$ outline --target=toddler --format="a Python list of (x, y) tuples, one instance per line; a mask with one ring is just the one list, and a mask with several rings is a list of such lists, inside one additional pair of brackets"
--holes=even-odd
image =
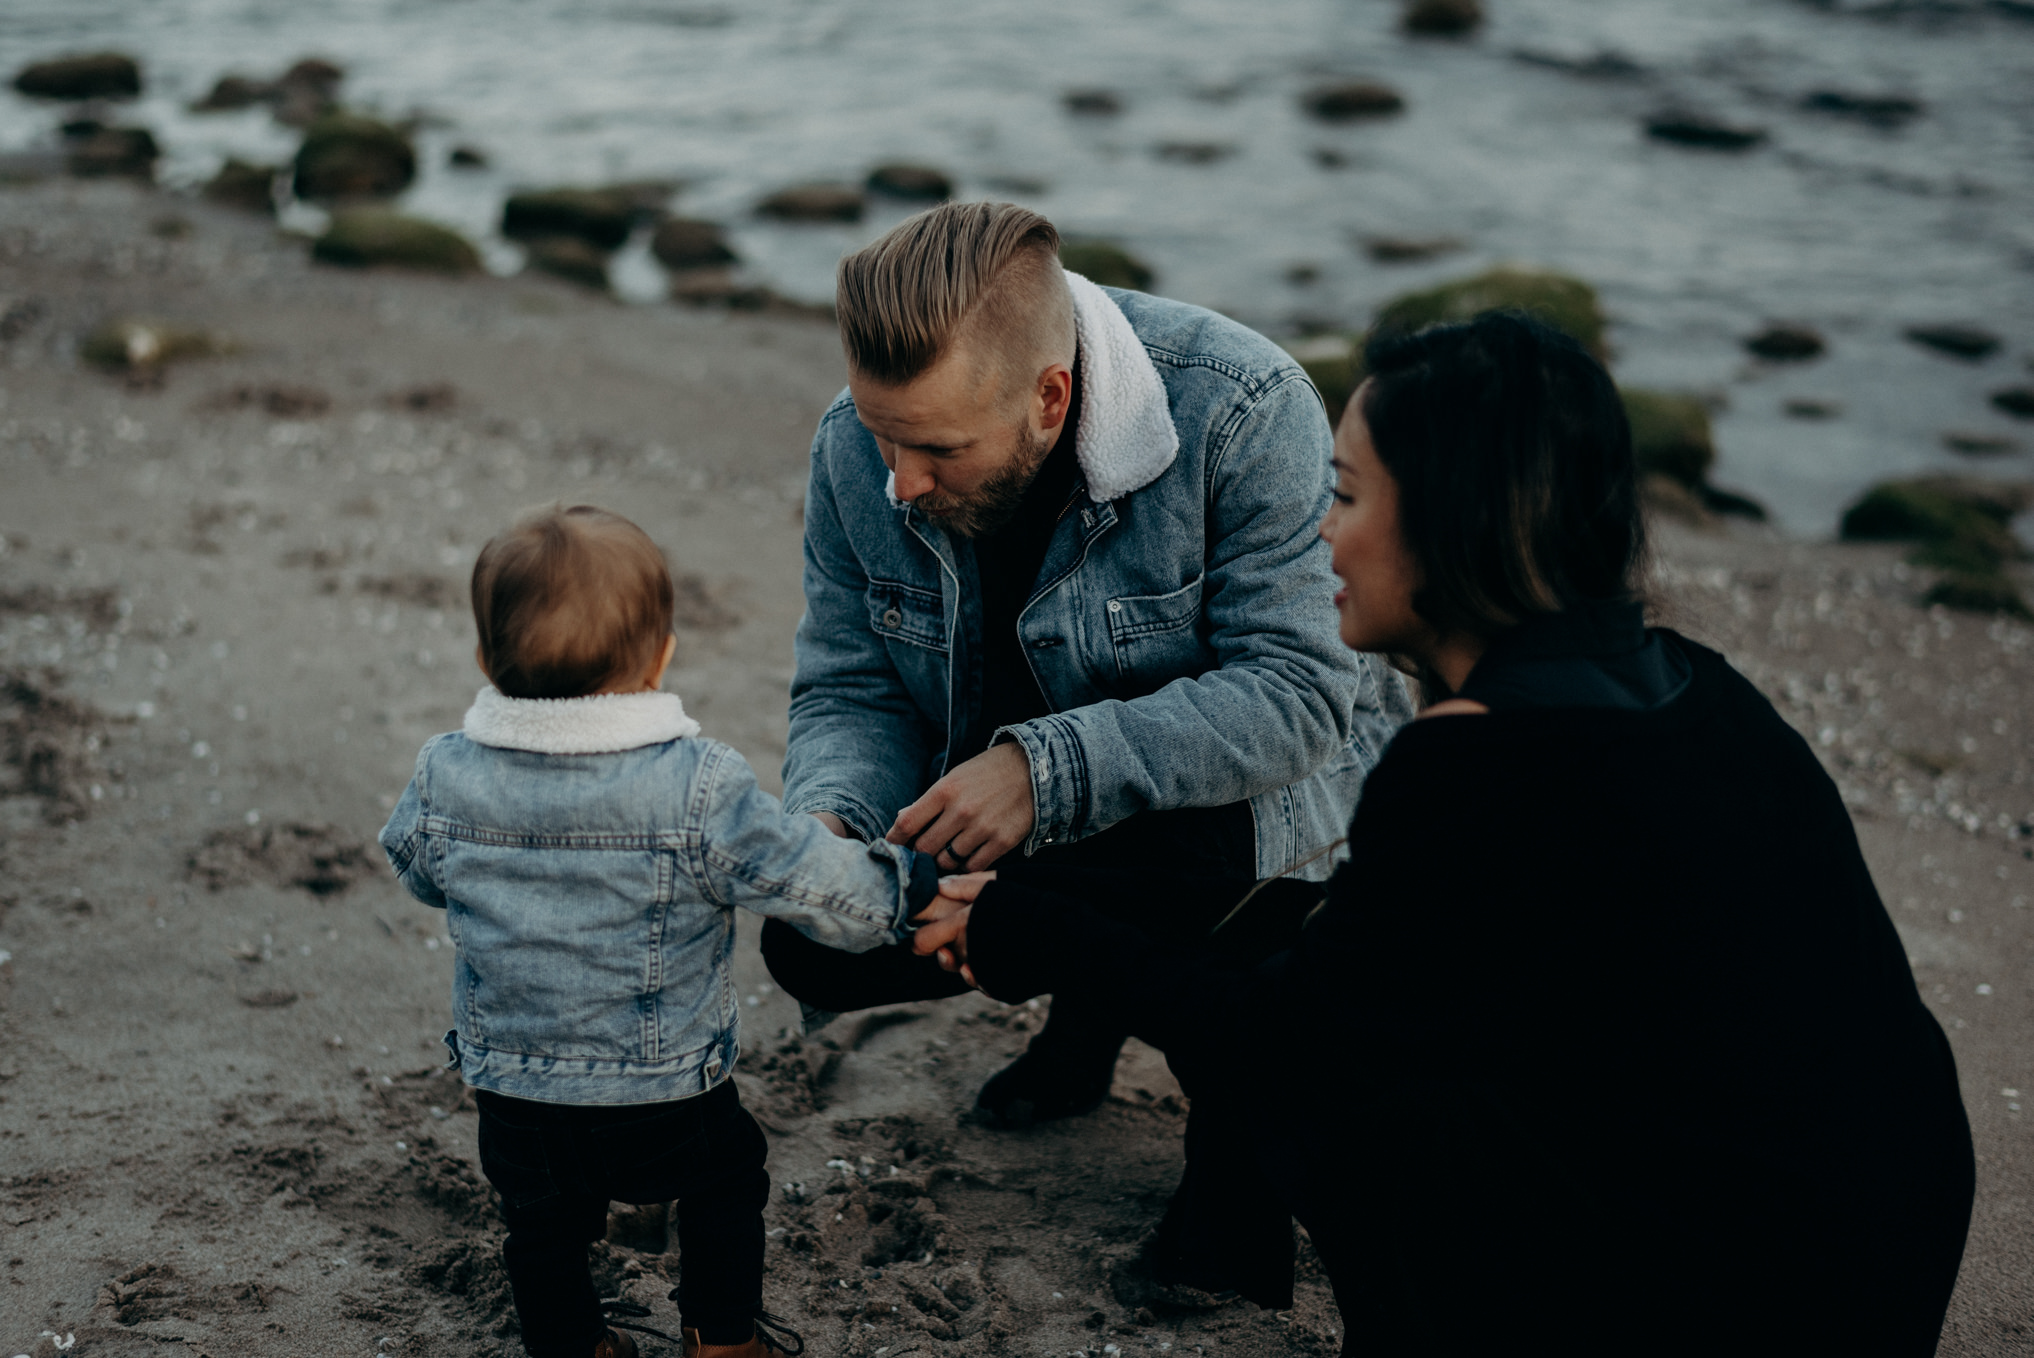
[(738, 1056), (738, 999), (731, 970), (736, 906), (777, 917), (824, 945), (858, 952), (909, 937), (911, 917), (937, 893), (933, 860), (881, 841), (866, 845), (835, 837), (813, 817), (786, 813), (732, 748), (708, 739), (661, 684), (674, 650), (672, 580), (659, 550), (634, 523), (593, 507), (537, 511), (485, 545), (471, 579), (479, 664), (488, 679), (457, 732), (431, 738), (380, 840), (404, 885), (425, 904), (445, 909), (455, 949), (451, 1057), (477, 1095), (481, 1167), (502, 1198), (506, 1269), (530, 1358), (634, 1358), (633, 1327), (606, 1314), (591, 1281), (586, 1247), (604, 1235), (609, 1202), (672, 1203), (682, 1271), (677, 1289), (686, 1358), (751, 1358), (803, 1349), (800, 1339), (762, 1311), (766, 1141), (729, 1079)]

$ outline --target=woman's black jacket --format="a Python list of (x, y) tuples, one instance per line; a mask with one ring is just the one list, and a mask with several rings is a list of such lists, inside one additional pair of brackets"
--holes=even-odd
[(1836, 788), (1804, 742), (1720, 655), (1658, 632), (1681, 652), (1688, 680), (1674, 699), (1651, 710), (1529, 708), (1419, 720), (1399, 734), (1371, 776), (1351, 828), (1350, 857), (1295, 946), (1250, 969), (1228, 965), (1217, 949), (1170, 947), (1086, 902), (1008, 882), (986, 887), (970, 920), (971, 965), (999, 999), (1072, 989), (1111, 997), (1126, 1027), (1165, 1049), (1199, 1097), (1244, 1100), (1264, 1168), (1329, 1262), (1354, 1351), (1458, 1351), (1508, 1339), (1559, 1338), (1566, 1352), (1931, 1354), (1955, 1278), (1973, 1197), (1973, 1156), (1950, 1049), (1919, 995)]

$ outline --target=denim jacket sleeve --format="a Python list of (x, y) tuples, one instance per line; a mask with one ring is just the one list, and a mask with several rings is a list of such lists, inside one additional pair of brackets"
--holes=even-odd
[(910, 919), (937, 894), (937, 870), (932, 858), (875, 838), (865, 844), (836, 837), (809, 814), (792, 812), (758, 786), (750, 766), (731, 747), (715, 747), (700, 775), (695, 803), (701, 833), (696, 865), (706, 899), (781, 919), (820, 944), (856, 953), (911, 937)]
[(1224, 446), (1209, 452), (1209, 537), (1203, 598), (1219, 666), (1135, 699), (1102, 701), (1005, 728), (995, 738), (1017, 740), (1030, 760), (1036, 820), (1027, 849), (1084, 838), (1149, 807), (1209, 805), (1253, 797), (1305, 778), (1341, 750), (1368, 709), (1358, 701), (1378, 696), (1361, 657), (1343, 647), (1331, 619), (1334, 584), (1327, 546), (1316, 532), (1329, 498), (1332, 439), (1316, 394), (1296, 367), (1225, 423)]
[(795, 633), (795, 669), (789, 713), (790, 731), (783, 771), (786, 805), (799, 812), (832, 812), (869, 842), (881, 840), (897, 811), (918, 798), (934, 749), (923, 718), (899, 677), (883, 641), (866, 623), (868, 579), (853, 551), (836, 503), (832, 457), (838, 442), (832, 435), (840, 420), (855, 421), (854, 407), (843, 399), (824, 418), (815, 437), (806, 507), (803, 584), (807, 607)]
[(445, 896), (428, 874), (420, 828), (422, 816), (422, 796), (419, 785), (424, 781), (430, 746), (428, 742), (419, 755), (415, 774), (398, 801), (389, 820), (380, 832), (379, 841), (399, 880), (411, 894), (426, 905), (442, 909), (446, 907)]

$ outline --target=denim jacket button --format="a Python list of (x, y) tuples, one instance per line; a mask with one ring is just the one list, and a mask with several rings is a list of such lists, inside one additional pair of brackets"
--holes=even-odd
[(882, 616), (882, 624), (885, 628), (894, 630), (901, 625), (902, 616), (899, 610), (891, 607)]
[(1117, 600), (1112, 600), (1108, 602), (1107, 611), (1111, 613), (1120, 613), (1122, 608), (1121, 602)]

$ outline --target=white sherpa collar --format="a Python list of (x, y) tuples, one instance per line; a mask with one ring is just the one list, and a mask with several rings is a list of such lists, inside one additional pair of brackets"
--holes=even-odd
[(550, 754), (584, 754), (618, 752), (697, 735), (702, 728), (686, 714), (678, 695), (661, 692), (606, 694), (566, 699), (512, 699), (491, 686), (482, 688), (464, 718), (464, 734), (475, 743), (491, 747)]
[[(1139, 490), (1155, 481), (1176, 460), (1179, 444), (1164, 385), (1144, 346), (1119, 306), (1098, 286), (1070, 270), (1065, 275), (1073, 297), (1078, 343), (1081, 402), (1075, 449), (1093, 502), (1109, 501)], [(900, 507), (893, 472), (884, 489), (892, 507)]]

